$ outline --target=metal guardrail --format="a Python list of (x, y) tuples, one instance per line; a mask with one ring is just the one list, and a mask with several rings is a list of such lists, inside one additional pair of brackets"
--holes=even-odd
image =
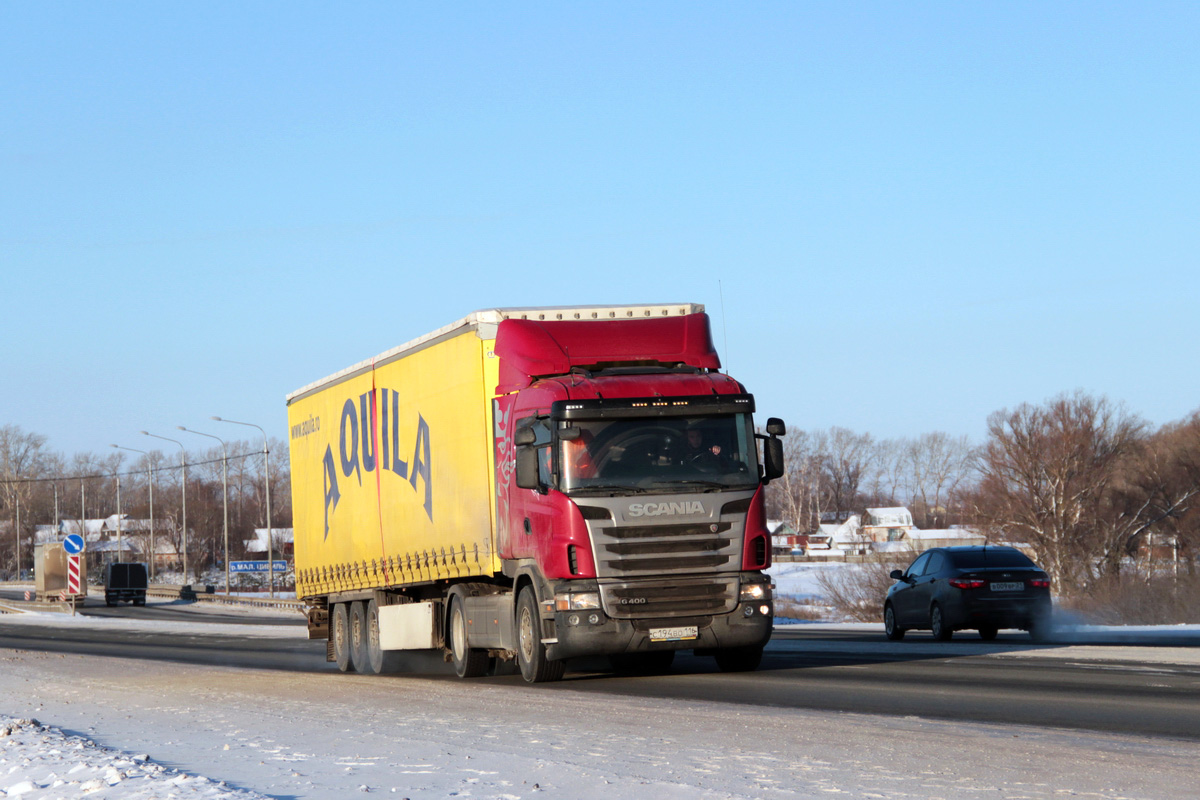
[[(147, 597), (192, 601), (223, 605), (271, 608), (296, 611), (306, 614), (306, 606), (301, 600), (264, 597), (250, 597), (238, 595), (226, 595), (208, 591), (209, 587), (205, 586), (203, 590), (197, 591), (188, 585), (151, 584), (147, 589)], [(65, 612), (70, 611), (70, 604), (61, 601), (13, 600), (0, 600), (0, 613), (23, 613), (27, 611), (42, 611)], [(103, 588), (92, 587), (92, 593), (103, 597)]]
[(70, 613), (72, 604), (68, 601), (32, 600), (28, 601), (8, 600), (0, 600), (0, 614), (7, 613), (26, 613), (32, 611), (45, 611), (63, 613)]
[(148, 596), (161, 597), (215, 604), (261, 607), (297, 610), (304, 614), (305, 604), (300, 600), (236, 595), (227, 595), (210, 591), (211, 587), (205, 585), (202, 591), (191, 585), (170, 585), (158, 584), (150, 586), (147, 590)]
[(305, 605), (301, 600), (263, 597), (263, 598), (233, 595), (213, 594), (197, 594), (196, 598), (199, 602), (218, 604), (252, 606), (295, 610), (305, 614)]

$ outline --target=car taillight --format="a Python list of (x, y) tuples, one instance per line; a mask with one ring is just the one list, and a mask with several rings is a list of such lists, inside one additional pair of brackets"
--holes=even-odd
[(949, 584), (954, 587), (961, 589), (977, 589), (981, 588), (985, 585), (985, 581), (980, 579), (960, 578), (950, 579)]
[(1037, 588), (1049, 588), (1050, 584), (1050, 580), (1048, 579), (1035, 578), (1028, 581), (1029, 586)]

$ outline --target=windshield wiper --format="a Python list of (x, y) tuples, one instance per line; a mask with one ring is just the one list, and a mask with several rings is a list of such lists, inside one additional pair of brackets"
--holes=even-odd
[(670, 480), (670, 484), (675, 485), (680, 484), (687, 485), (702, 486), (717, 490), (735, 488), (726, 483), (710, 480), (694, 479)]
[(643, 487), (621, 484), (589, 484), (587, 485), (574, 487), (567, 492), (572, 495), (590, 492), (617, 492), (640, 493), (646, 493), (652, 490)]

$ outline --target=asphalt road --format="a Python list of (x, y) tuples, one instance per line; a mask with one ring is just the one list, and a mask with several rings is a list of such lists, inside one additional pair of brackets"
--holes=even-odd
[[(1097, 659), (1094, 646), (1089, 659), (1075, 658), (1060, 644), (1032, 645), (1023, 634), (1004, 634), (989, 644), (965, 634), (946, 644), (912, 633), (904, 642), (887, 642), (880, 633), (798, 629), (777, 631), (757, 673), (720, 674), (712, 659), (679, 654), (669, 675), (618, 678), (599, 660), (573, 662), (563, 683), (526, 686), (517, 675), (506, 674), (480, 679), (519, 693), (571, 691), (686, 701), (719, 701), (763, 707), (806, 709), (1093, 730), (1200, 740), (1200, 664), (1151, 663), (1139, 658), (1144, 651), (1109, 644)], [(308, 642), (298, 628), (296, 638), (260, 638), (249, 625), (243, 632), (172, 632), (148, 627), (145, 632), (111, 631), (102, 628), (13, 624), (0, 614), (0, 648), (85, 654), (296, 672), (333, 671), (324, 660), (324, 642)], [(102, 602), (86, 612), (131, 618), (181, 615), (193, 622), (247, 622), (208, 612), (199, 614), (169, 604), (105, 609)], [(375, 680), (457, 680), (439, 655), (423, 653), (406, 656), (405, 673), (381, 676)]]

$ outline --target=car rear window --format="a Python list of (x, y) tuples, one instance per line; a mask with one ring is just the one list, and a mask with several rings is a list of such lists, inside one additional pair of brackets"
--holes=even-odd
[(1035, 567), (1036, 565), (1027, 557), (1019, 551), (1007, 548), (986, 548), (975, 551), (953, 553), (951, 557), (955, 566), (961, 569), (969, 569), (993, 567), (1008, 568)]

